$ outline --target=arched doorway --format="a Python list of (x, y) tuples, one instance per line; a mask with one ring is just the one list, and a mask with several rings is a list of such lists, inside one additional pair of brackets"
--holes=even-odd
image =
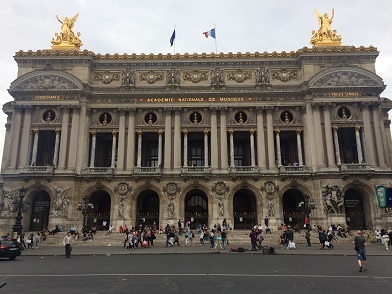
[(363, 196), (356, 190), (350, 187), (345, 193), (345, 203), (346, 221), (347, 225), (349, 225), (351, 229), (366, 229), (366, 225), (365, 208), (363, 204)]
[(257, 215), (256, 200), (254, 195), (250, 190), (241, 189), (235, 193), (233, 198), (234, 218), (234, 229), (250, 229), (257, 224)]
[(137, 203), (136, 222), (135, 226), (140, 226), (141, 224), (143, 228), (146, 226), (153, 227), (155, 221), (155, 228), (159, 228), (159, 196), (155, 191), (149, 190), (141, 192), (137, 199)]
[(288, 189), (283, 195), (282, 199), (283, 207), (284, 223), (293, 227), (298, 225), (298, 227), (303, 226), (305, 217), (305, 207), (298, 205), (302, 202), (304, 203), (305, 199), (304, 195), (298, 190), (294, 189)]
[(49, 193), (43, 190), (39, 190), (32, 195), (31, 199), (31, 212), (29, 230), (32, 231), (41, 231), (47, 227), (49, 223), (50, 196)]
[(191, 220), (191, 229), (195, 229), (200, 223), (203, 226), (205, 223), (208, 227), (208, 197), (203, 191), (199, 190), (194, 190), (189, 192), (185, 198), (185, 215), (184, 222)]
[(93, 203), (94, 207), (91, 212), (87, 216), (87, 227), (90, 228), (95, 225), (98, 230), (107, 230), (109, 226), (110, 222), (111, 198), (108, 192), (100, 190), (93, 193), (89, 199), (89, 203)]

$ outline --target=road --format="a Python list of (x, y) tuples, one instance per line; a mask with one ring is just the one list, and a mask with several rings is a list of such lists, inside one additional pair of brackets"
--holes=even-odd
[(0, 289), (0, 293), (134, 293), (227, 293), (349, 293), (391, 293), (392, 285), (392, 256), (370, 256), (368, 263), (368, 271), (360, 273), (354, 256), (332, 256), (280, 255), (268, 256), (257, 254), (231, 253), (233, 254), (173, 254), (139, 255), (74, 256), (70, 259), (66, 259), (62, 256), (22, 256), (14, 261), (0, 260), (0, 284), (5, 281), (7, 285)]

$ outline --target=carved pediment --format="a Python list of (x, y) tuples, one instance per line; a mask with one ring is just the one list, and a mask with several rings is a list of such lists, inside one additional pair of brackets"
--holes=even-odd
[(64, 72), (54, 71), (46, 71), (42, 72), (37, 70), (36, 72), (32, 72), (25, 75), (12, 82), (10, 89), (12, 91), (21, 91), (42, 90), (81, 90), (83, 87), (82, 83), (75, 77), (69, 74)]
[(383, 81), (380, 77), (373, 73), (367, 70), (359, 68), (353, 67), (338, 67), (325, 70), (317, 74), (309, 80), (309, 86), (310, 88), (351, 87), (384, 87)]

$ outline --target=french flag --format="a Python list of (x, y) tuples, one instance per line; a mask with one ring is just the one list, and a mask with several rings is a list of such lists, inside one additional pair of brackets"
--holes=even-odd
[(207, 39), (209, 36), (210, 36), (215, 39), (216, 38), (215, 29), (216, 28), (212, 29), (206, 32), (203, 32), (203, 33)]

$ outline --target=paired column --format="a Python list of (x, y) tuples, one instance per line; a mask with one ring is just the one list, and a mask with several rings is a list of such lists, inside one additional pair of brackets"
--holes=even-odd
[(15, 119), (13, 120), (12, 127), (13, 131), (11, 132), (13, 133), (12, 140), (13, 138), (10, 164), (10, 169), (16, 169), (17, 165), (17, 161), (19, 150), (21, 122), (22, 114), (22, 109), (20, 106), (16, 106), (15, 109), (14, 116), (15, 114)]
[(316, 145), (316, 150), (317, 162), (320, 167), (324, 167), (325, 166), (324, 153), (325, 155), (323, 141), (321, 124), (320, 109), (320, 104), (318, 103), (314, 103), (313, 106), (313, 116), (315, 132), (315, 137), (314, 137)]
[(209, 166), (208, 157), (209, 154), (208, 149), (208, 130), (205, 130), (204, 133), (204, 167), (208, 167)]
[(250, 130), (250, 141), (251, 157), (251, 165), (252, 167), (256, 166), (255, 159), (255, 153), (254, 136), (254, 130)]
[(303, 166), (304, 165), (303, 161), (302, 150), (301, 133), (301, 130), (297, 129), (296, 134), (297, 132), (297, 145), (298, 159), (299, 163), (298, 161), (299, 166)]
[(357, 149), (358, 159), (358, 163), (362, 163), (363, 161), (362, 149), (361, 145), (360, 134), (360, 128), (359, 126), (355, 126), (355, 133)]
[(53, 160), (53, 166), (56, 167), (57, 167), (58, 161), (58, 156), (60, 140), (60, 131), (61, 130), (57, 129), (55, 131), (56, 134), (55, 139), (55, 146)]
[(72, 123), (71, 130), (70, 147), (68, 159), (68, 169), (73, 170), (75, 171), (76, 167), (76, 164), (78, 145), (79, 121), (80, 113), (80, 106), (73, 106), (72, 109)]
[(92, 135), (91, 144), (90, 161), (90, 168), (94, 168), (95, 166), (95, 158), (96, 142), (96, 132), (92, 132), (91, 135)]
[(82, 166), (83, 166), (87, 165), (87, 161), (85, 161), (87, 155), (85, 151), (87, 151), (88, 131), (88, 125), (87, 106), (86, 108), (87, 101), (85, 97), (82, 97), (80, 103), (79, 128), (78, 133), (77, 152), (76, 163), (76, 167), (75, 172), (79, 175), (82, 171)]
[(335, 152), (336, 162), (339, 167), (341, 165), (341, 161), (339, 145), (338, 135), (337, 130), (338, 132), (338, 128), (337, 126), (333, 126), (333, 132), (334, 140)]
[(127, 151), (126, 166), (126, 170), (128, 171), (132, 171), (134, 167), (135, 163), (135, 113), (135, 109), (131, 108), (129, 111), (128, 131), (127, 142)]
[(229, 131), (230, 141), (230, 167), (234, 167), (235, 166), (234, 161), (234, 131), (232, 130)]
[(376, 104), (371, 106), (371, 110), (372, 108), (373, 124), (375, 138), (379, 138), (380, 142), (379, 141), (376, 145), (375, 143), (377, 153), (378, 161), (378, 163), (380, 167), (386, 167), (384, 149), (383, 138), (381, 134), (380, 122), (379, 113), (379, 106), (380, 105)]
[(273, 129), (273, 120), (272, 115), (273, 107), (267, 107), (266, 109), (267, 129), (267, 136), (268, 156), (268, 163), (269, 169), (273, 169), (276, 167), (275, 160), (274, 140)]
[(117, 165), (117, 170), (124, 170), (124, 164), (125, 144), (125, 123), (126, 109), (124, 108), (120, 108), (119, 111), (120, 115), (119, 124), (118, 143)]
[(137, 154), (137, 167), (141, 167), (142, 151), (142, 133), (140, 130), (138, 133), (138, 137)]
[(227, 135), (226, 116), (226, 111), (223, 109), (221, 109), (220, 112), (220, 148), (221, 170), (227, 170), (229, 166), (228, 163), (228, 150), (227, 145), (228, 147), (227, 140)]
[[(211, 148), (211, 169), (213, 170), (217, 170), (218, 168), (218, 140), (217, 121), (217, 113), (215, 109), (211, 109), (211, 134), (210, 138)], [(208, 158), (207, 161), (208, 163)]]
[(183, 133), (184, 137), (184, 142), (183, 157), (184, 155), (183, 160), (183, 165), (184, 167), (188, 167), (188, 139), (187, 134), (188, 136), (188, 131), (185, 130)]
[(58, 169), (65, 169), (66, 158), (67, 154), (68, 139), (69, 127), (69, 117), (70, 107), (68, 106), (62, 106), (61, 109), (63, 110), (62, 117), (62, 126), (61, 130), (60, 147), (59, 154)]
[(112, 132), (112, 145), (111, 162), (111, 168), (115, 169), (116, 167), (116, 160), (117, 138), (117, 132)]
[(261, 108), (257, 108), (257, 153), (258, 165), (261, 169), (265, 169), (266, 167), (265, 148), (264, 127), (263, 109)]
[(328, 167), (331, 167), (336, 165), (334, 160), (333, 149), (332, 130), (330, 116), (330, 105), (326, 103), (323, 107), (324, 121), (325, 135), (326, 143), (327, 155)]
[(282, 166), (281, 156), (280, 139), (280, 131), (278, 128), (276, 131), (276, 140), (277, 162), (278, 167)]
[(361, 102), (361, 106), (363, 121), (363, 125), (365, 138), (366, 152), (366, 157), (371, 166), (375, 166), (377, 165), (374, 151), (375, 150), (374, 146), (376, 146), (371, 128), (371, 122), (370, 117), (369, 106), (370, 104), (366, 102), (362, 103)]
[(166, 170), (170, 170), (171, 168), (171, 154), (172, 150), (171, 141), (171, 109), (165, 109), (165, 135), (164, 154), (164, 169)]
[(162, 132), (160, 129), (158, 132), (158, 167), (161, 167), (162, 165)]
[(19, 168), (25, 168), (28, 164), (28, 156), (30, 149), (28, 149), (30, 142), (30, 137), (31, 117), (31, 113), (32, 107), (29, 105), (25, 106), (24, 107), (24, 113), (23, 128), (22, 133), (21, 144), (20, 153)]
[(33, 148), (32, 153), (31, 165), (34, 166), (36, 165), (36, 163), (38, 147), (39, 132), (38, 130), (34, 130)]
[(180, 120), (181, 108), (177, 108), (173, 111), (175, 111), (174, 124), (174, 160), (173, 165), (175, 170), (179, 170), (181, 167), (181, 118)]

